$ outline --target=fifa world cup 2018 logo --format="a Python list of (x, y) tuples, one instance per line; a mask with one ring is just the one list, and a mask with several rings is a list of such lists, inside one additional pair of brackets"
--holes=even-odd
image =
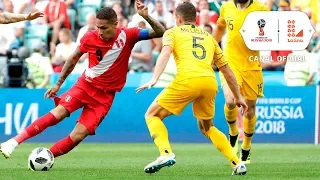
[(259, 31), (259, 36), (264, 36), (264, 30), (263, 30), (266, 24), (265, 20), (264, 19), (260, 19), (259, 21), (258, 19), (257, 25), (258, 23)]

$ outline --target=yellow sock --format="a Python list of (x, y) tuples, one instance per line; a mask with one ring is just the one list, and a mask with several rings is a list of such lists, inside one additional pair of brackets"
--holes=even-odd
[(226, 136), (220, 131), (215, 127), (213, 125), (206, 133), (205, 135), (210, 139), (217, 149), (223, 153), (223, 154), (228, 160), (231, 164), (233, 166), (237, 165), (240, 161), (237, 156), (234, 152)]
[(250, 150), (251, 148), (251, 143), (253, 135), (255, 130), (256, 122), (256, 116), (255, 116), (250, 120), (245, 117), (243, 119), (244, 132), (244, 136), (242, 146), (241, 146), (243, 150)]
[(171, 153), (173, 153), (172, 152), (168, 137), (168, 132), (164, 124), (160, 118), (156, 116), (151, 116), (146, 119), (146, 121), (150, 134), (154, 141), (160, 152), (160, 155), (167, 155)]
[(239, 134), (239, 132), (236, 121), (238, 116), (238, 109), (237, 105), (234, 109), (228, 109), (228, 108), (225, 104), (224, 107), (225, 117), (228, 123), (229, 129), (229, 133), (231, 136), (235, 136)]

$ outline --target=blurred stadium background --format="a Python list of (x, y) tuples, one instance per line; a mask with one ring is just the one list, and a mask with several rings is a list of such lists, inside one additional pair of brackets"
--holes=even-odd
[[(0, 116), (0, 141), (8, 140), (22, 130), (34, 120), (46, 113), (54, 106), (52, 101), (42, 99), (47, 87), (55, 83), (66, 59), (76, 47), (79, 40), (87, 30), (95, 29), (95, 12), (102, 7), (111, 7), (117, 12), (120, 27), (133, 27), (150, 28), (149, 24), (135, 13), (134, 0), (0, 0), (0, 11), (6, 12), (23, 13), (37, 10), (45, 12), (46, 17), (30, 22), (25, 22), (6, 25), (0, 25), (0, 83), (1, 87)], [(249, 179), (280, 179), (284, 178), (295, 179), (317, 179), (319, 172), (316, 168), (320, 164), (318, 147), (313, 144), (319, 144), (319, 123), (320, 27), (320, 0), (261, 0), (273, 11), (301, 10), (308, 15), (316, 31), (313, 36), (308, 49), (303, 53), (307, 54), (307, 61), (298, 66), (293, 66), (285, 61), (266, 62), (262, 64), (264, 72), (265, 98), (258, 99), (256, 133), (253, 140), (252, 163), (249, 167)], [(91, 137), (69, 154), (58, 159), (51, 175), (39, 174), (37, 178), (50, 179), (65, 179), (69, 178), (92, 179), (145, 179), (142, 169), (150, 161), (158, 155), (145, 125), (144, 113), (151, 102), (156, 96), (172, 79), (176, 72), (172, 57), (156, 88), (135, 95), (135, 88), (150, 79), (153, 69), (162, 46), (161, 38), (137, 43), (131, 54), (127, 83), (123, 91), (117, 95), (112, 109), (97, 131), (97, 135)], [(165, 122), (168, 127), (170, 139), (178, 157), (177, 167), (159, 172), (157, 179), (205, 179), (212, 176), (221, 179), (229, 176), (229, 167), (223, 158), (199, 132), (189, 106), (180, 117), (169, 117)], [(11, 161), (0, 161), (0, 179), (34, 179), (34, 174), (25, 171), (27, 156), (36, 146), (47, 146), (65, 136), (72, 130), (80, 111), (77, 112), (57, 126), (47, 130), (41, 135), (29, 141), (17, 150)], [(220, 8), (225, 1), (219, 0), (189, 0), (198, 8), (197, 24), (212, 34), (215, 30)], [(168, 29), (175, 26), (174, 14), (175, 8), (183, 0), (145, 0), (151, 15), (158, 20)], [(227, 135), (228, 130), (223, 111), (224, 98), (221, 89), (216, 100), (216, 116), (214, 120), (215, 125)], [(75, 69), (65, 82), (60, 94), (72, 86), (87, 65), (87, 56), (83, 55)], [(274, 58), (291, 56), (292, 51), (262, 51), (262, 55), (269, 55)], [(14, 173), (13, 169), (18, 169), (20, 174)], [(219, 44), (224, 48), (225, 40)], [(69, 174), (70, 167), (75, 174)], [(241, 121), (237, 121), (242, 128)]]

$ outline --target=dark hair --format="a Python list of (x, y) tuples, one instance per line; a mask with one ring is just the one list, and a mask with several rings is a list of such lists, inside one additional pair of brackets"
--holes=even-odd
[(213, 29), (211, 25), (209, 24), (204, 24), (204, 27), (208, 27), (212, 32), (213, 30)]
[(116, 13), (112, 8), (108, 7), (105, 7), (101, 9), (96, 13), (96, 17), (97, 19), (108, 20), (110, 22), (115, 22), (117, 21), (117, 17)]
[(176, 8), (176, 14), (181, 16), (184, 21), (193, 22), (197, 21), (196, 20), (196, 9), (192, 3), (188, 2), (185, 2), (183, 3)]

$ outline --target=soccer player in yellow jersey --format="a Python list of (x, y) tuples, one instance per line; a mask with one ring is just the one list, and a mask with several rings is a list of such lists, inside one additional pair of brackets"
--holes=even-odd
[(235, 104), (247, 111), (247, 106), (241, 96), (235, 77), (224, 58), (222, 51), (212, 36), (204, 30), (195, 26), (196, 16), (196, 9), (191, 3), (185, 2), (177, 7), (176, 12), (176, 22), (178, 26), (165, 32), (163, 39), (163, 48), (157, 61), (152, 80), (141, 87), (137, 88), (137, 92), (155, 85), (165, 68), (171, 53), (173, 53), (177, 68), (177, 73), (176, 77), (169, 86), (164, 89), (150, 106), (145, 115), (146, 121), (150, 134), (154, 141), (160, 152), (160, 157), (146, 166), (144, 170), (147, 173), (154, 173), (158, 171), (163, 167), (173, 165), (176, 161), (169, 142), (167, 130), (162, 120), (169, 115), (180, 115), (183, 110), (189, 103), (193, 102), (193, 109), (194, 115), (197, 119), (199, 128), (202, 133), (211, 140), (214, 145), (221, 151), (231, 164), (233, 170), (233, 174), (240, 175), (246, 174), (246, 168), (234, 152), (225, 135), (213, 126), (212, 120), (214, 116), (214, 102), (218, 87), (213, 70), (213, 63), (217, 66), (224, 75), (229, 86), (235, 97)]
[[(214, 34), (215, 38), (219, 43), (226, 29), (227, 35), (226, 46), (224, 52), (224, 54), (232, 70), (236, 77), (241, 93), (245, 99), (248, 106), (248, 110), (244, 115), (243, 121), (244, 131), (244, 138), (241, 147), (241, 160), (246, 163), (250, 163), (251, 140), (255, 130), (256, 120), (255, 110), (257, 97), (263, 97), (263, 77), (261, 64), (258, 61), (254, 62), (250, 61), (250, 56), (259, 58), (259, 51), (253, 51), (247, 48), (239, 31), (246, 17), (250, 12), (257, 11), (268, 11), (268, 8), (263, 4), (255, 0), (233, 0), (235, 1), (230, 1), (222, 5), (220, 11), (220, 16), (217, 22), (217, 28)], [(229, 128), (229, 141), (235, 152), (238, 153), (238, 135), (239, 133), (236, 121), (238, 114), (238, 108), (234, 102), (234, 96), (230, 88), (226, 82), (225, 77), (220, 73), (220, 77), (226, 103), (224, 109), (225, 115)]]

